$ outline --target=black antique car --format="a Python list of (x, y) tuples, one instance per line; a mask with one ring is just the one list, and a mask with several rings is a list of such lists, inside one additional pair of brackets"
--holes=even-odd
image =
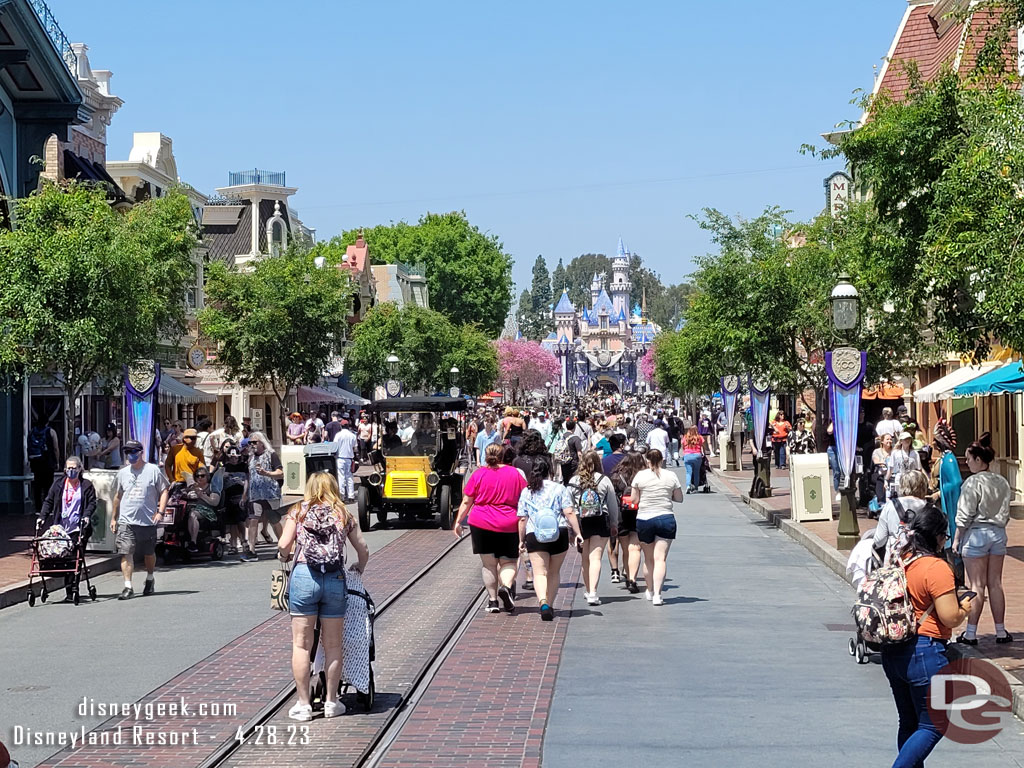
[(365, 407), (375, 427), (375, 438), (370, 455), (373, 472), (362, 478), (356, 493), (360, 526), (364, 531), (370, 528), (372, 515), (381, 524), (385, 523), (390, 512), (405, 520), (428, 519), (436, 515), (440, 526), (445, 529), (451, 528), (455, 512), (461, 502), (464, 476), (460, 469), (464, 446), (466, 401), (460, 398), (438, 397), (404, 397), (376, 401)]

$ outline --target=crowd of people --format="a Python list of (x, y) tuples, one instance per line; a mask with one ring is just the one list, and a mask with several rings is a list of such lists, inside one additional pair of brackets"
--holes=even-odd
[(641, 563), (646, 599), (660, 607), (669, 549), (677, 533), (673, 505), (683, 500), (683, 486), (669, 466), (686, 466), (688, 491), (695, 491), (703, 468), (687, 457), (704, 458), (706, 440), (689, 416), (655, 403), (616, 400), (550, 415), (545, 409), (507, 407), (500, 411), (483, 409), (467, 418), (465, 439), (470, 472), (454, 523), (455, 536), (470, 534), (474, 553), (480, 555), (488, 612), (515, 611), (518, 571), (526, 572), (521, 589), (536, 592), (542, 621), (552, 620), (558, 584), (557, 574), (571, 545), (581, 553), (585, 601), (590, 605), (601, 605), (598, 589), (605, 554), (610, 559), (611, 581), (638, 595)]

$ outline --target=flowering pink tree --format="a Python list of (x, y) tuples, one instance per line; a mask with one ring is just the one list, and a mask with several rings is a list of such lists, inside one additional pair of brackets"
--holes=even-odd
[[(557, 358), (535, 341), (523, 340), (500, 339), (496, 343), (499, 365), (499, 376), (506, 387), (515, 388), (520, 391), (543, 390), (546, 382), (559, 382), (561, 374), (561, 366)], [(505, 393), (507, 402), (509, 393)]]
[(652, 346), (640, 360), (639, 365), (639, 369), (643, 379), (650, 383), (655, 383), (655, 367), (656, 365), (655, 350)]

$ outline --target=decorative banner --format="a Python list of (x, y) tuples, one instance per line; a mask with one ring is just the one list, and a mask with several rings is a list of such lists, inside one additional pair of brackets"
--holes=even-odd
[(143, 447), (144, 455), (151, 461), (155, 461), (157, 457), (153, 454), (154, 443), (153, 439), (155, 414), (158, 404), (158, 393), (160, 378), (160, 365), (152, 360), (139, 360), (124, 369), (127, 406), (127, 439), (138, 441)]
[(843, 474), (842, 487), (847, 487), (854, 470), (857, 434), (861, 396), (861, 386), (866, 370), (866, 352), (847, 347), (842, 347), (835, 350), (825, 352), (825, 365), (828, 378), (828, 390), (835, 443), (838, 461)]
[(728, 419), (728, 423), (727, 434), (732, 435), (736, 403), (741, 388), (739, 378), (734, 375), (729, 375), (721, 378), (720, 383), (724, 406)]
[(769, 384), (762, 380), (756, 380), (748, 374), (748, 383), (750, 391), (752, 419), (753, 423), (753, 439), (758, 456), (762, 456), (767, 428), (771, 389)]

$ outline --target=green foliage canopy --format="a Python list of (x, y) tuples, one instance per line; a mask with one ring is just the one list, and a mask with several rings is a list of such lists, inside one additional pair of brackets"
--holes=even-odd
[[(16, 377), (34, 373), (50, 373), (62, 381), (70, 405), (96, 376), (112, 382), (120, 380), (123, 366), (137, 359), (150, 357), (160, 340), (177, 340), (186, 328), (185, 289), (197, 284), (198, 266), (191, 256), (197, 243), (197, 228), (188, 198), (177, 191), (137, 204), (124, 214), (111, 209), (104, 189), (71, 181), (60, 185), (48, 184), (30, 197), (11, 201), (14, 229), (0, 231), (0, 372)], [(67, 408), (69, 422), (75, 408)]]
[(281, 405), (280, 421), (283, 435), (285, 430), (285, 398), (298, 385), (315, 385), (324, 374), (332, 357), (342, 354), (351, 302), (352, 284), (348, 272), (340, 267), (340, 254), (334, 251), (317, 252), (327, 258), (324, 268), (316, 268), (313, 253), (293, 241), (282, 255), (260, 257), (244, 270), (231, 269), (221, 262), (212, 263), (207, 270), (206, 307), (200, 316), (201, 333), (218, 344), (216, 366), (223, 370), (227, 378), (247, 387), (263, 387), (269, 382)]
[(473, 325), (456, 326), (440, 312), (416, 306), (400, 308), (392, 302), (382, 302), (370, 310), (355, 330), (347, 353), (346, 366), (350, 380), (363, 391), (369, 391), (390, 377), (386, 359), (392, 352), (401, 360), (399, 376), (407, 391), (423, 390), (429, 393), (447, 390), (450, 370), (454, 366), (460, 370), (460, 388), (467, 393), (478, 394), (489, 391), (498, 377), (497, 353), (485, 334)]
[[(431, 308), (444, 314), (455, 324), (477, 323), (492, 338), (500, 334), (511, 305), (512, 277), (512, 259), (496, 236), (484, 233), (468, 221), (464, 212), (426, 213), (416, 225), (402, 222), (376, 226), (363, 231), (373, 263), (389, 263), (402, 262), (423, 265), (426, 271)], [(341, 245), (346, 246), (356, 242), (360, 229), (344, 231), (340, 237)]]

